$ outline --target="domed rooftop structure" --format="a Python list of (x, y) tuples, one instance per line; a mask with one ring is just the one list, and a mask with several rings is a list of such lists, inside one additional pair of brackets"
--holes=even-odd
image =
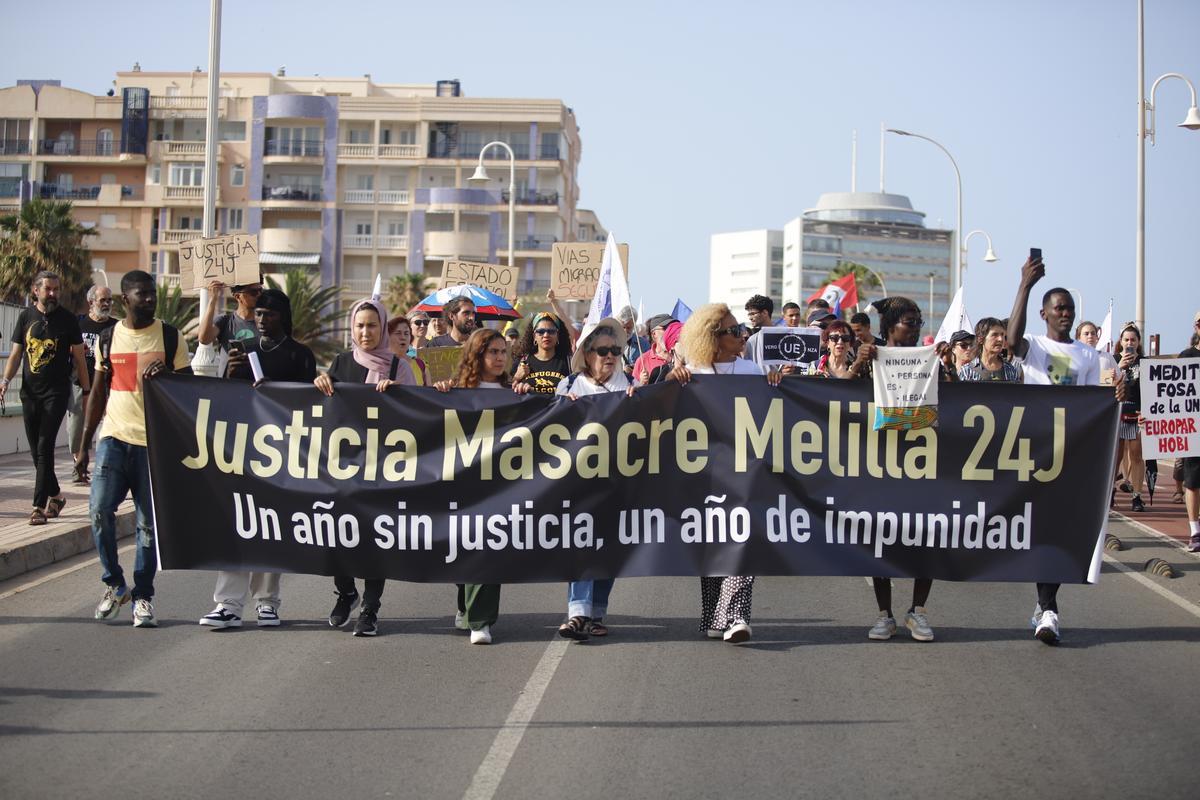
[(874, 192), (834, 192), (821, 195), (815, 208), (804, 211), (804, 219), (837, 222), (859, 222), (884, 223), (924, 227), (924, 213), (914, 210), (908, 197), (902, 195)]

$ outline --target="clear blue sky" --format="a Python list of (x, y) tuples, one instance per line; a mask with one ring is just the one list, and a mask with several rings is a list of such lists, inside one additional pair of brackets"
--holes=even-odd
[[(270, 71), (285, 63), (290, 75), (371, 75), (380, 82), (425, 82), (458, 77), (470, 96), (560, 98), (575, 109), (583, 134), (582, 203), (630, 246), (633, 296), (645, 296), (647, 314), (670, 308), (678, 293), (693, 305), (707, 299), (709, 235), (716, 232), (781, 226), (829, 191), (849, 190), (851, 130), (859, 130), (859, 190), (877, 189), (879, 123), (937, 138), (955, 154), (964, 175), (965, 228), (989, 231), (1002, 260), (984, 265), (981, 237), (972, 241), (966, 305), (972, 316), (1008, 314), (1020, 265), (1030, 246), (1042, 247), (1048, 267), (1047, 283), (1082, 289), (1085, 315), (1099, 321), (1111, 296), (1118, 323), (1133, 317), (1136, 165), (1136, 0), (1008, 0), (1004, 2), (703, 2), (509, 3), (283, 2), (225, 0), (222, 67), (232, 71)], [(4, 4), (7, 40), (0, 66), (0, 85), (21, 78), (59, 78), (65, 85), (99, 93), (136, 60), (147, 70), (185, 70), (207, 63), (207, 0), (76, 2)], [(1159, 87), (1159, 143), (1148, 151), (1147, 293), (1150, 332), (1162, 333), (1165, 351), (1183, 347), (1200, 300), (1200, 133), (1177, 128), (1189, 102), (1185, 84), (1172, 80)], [(886, 189), (909, 196), (930, 222), (954, 226), (954, 176), (944, 156), (926, 142), (889, 136)], [(1200, 82), (1200, 1), (1146, 0), (1147, 83), (1171, 70)]]

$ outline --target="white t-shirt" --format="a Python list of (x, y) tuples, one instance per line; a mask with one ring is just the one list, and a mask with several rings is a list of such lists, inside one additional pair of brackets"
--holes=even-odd
[(761, 376), (765, 374), (762, 368), (751, 360), (740, 357), (731, 362), (715, 363), (708, 367), (703, 367), (688, 365), (688, 369), (692, 374), (755, 375)]
[(560, 382), (556, 391), (556, 395), (574, 394), (578, 397), (615, 392), (625, 392), (631, 384), (623, 370), (617, 369), (604, 384), (597, 384), (589, 377), (581, 373), (563, 378)]
[(1023, 360), (1026, 384), (1065, 386), (1069, 385), (1092, 386), (1100, 385), (1100, 357), (1096, 350), (1079, 341), (1064, 343), (1052, 340), (1048, 336), (1027, 334), (1024, 338), (1028, 344), (1028, 351)]

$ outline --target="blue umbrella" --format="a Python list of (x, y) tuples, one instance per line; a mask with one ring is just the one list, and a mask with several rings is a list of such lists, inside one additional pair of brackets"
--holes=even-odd
[(425, 298), (411, 310), (424, 311), (428, 313), (441, 313), (443, 306), (456, 297), (466, 297), (472, 300), (476, 307), (476, 315), (478, 319), (485, 320), (508, 319), (520, 319), (521, 316), (506, 299), (488, 290), (472, 285), (460, 285), (441, 289)]

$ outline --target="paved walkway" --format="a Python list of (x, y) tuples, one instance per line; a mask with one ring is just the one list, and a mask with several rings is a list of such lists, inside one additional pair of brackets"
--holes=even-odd
[[(31, 454), (27, 452), (0, 457), (0, 581), (90, 550), (93, 546), (88, 507), (88, 486), (75, 486), (71, 481), (72, 459), (67, 447), (56, 450), (56, 471), (67, 503), (60, 517), (42, 526), (30, 526), (28, 520), (32, 505), (34, 470)], [(118, 509), (118, 535), (124, 537), (132, 532), (132, 502), (128, 500)]]
[(1152, 500), (1148, 492), (1143, 492), (1143, 499), (1146, 503), (1146, 512), (1131, 512), (1131, 494), (1117, 490), (1115, 511), (1120, 515), (1134, 524), (1145, 526), (1182, 544), (1187, 544), (1190, 534), (1185, 506), (1182, 501), (1175, 502), (1171, 499), (1175, 491), (1175, 483), (1172, 477), (1173, 461), (1161, 460), (1159, 464), (1159, 477)]

